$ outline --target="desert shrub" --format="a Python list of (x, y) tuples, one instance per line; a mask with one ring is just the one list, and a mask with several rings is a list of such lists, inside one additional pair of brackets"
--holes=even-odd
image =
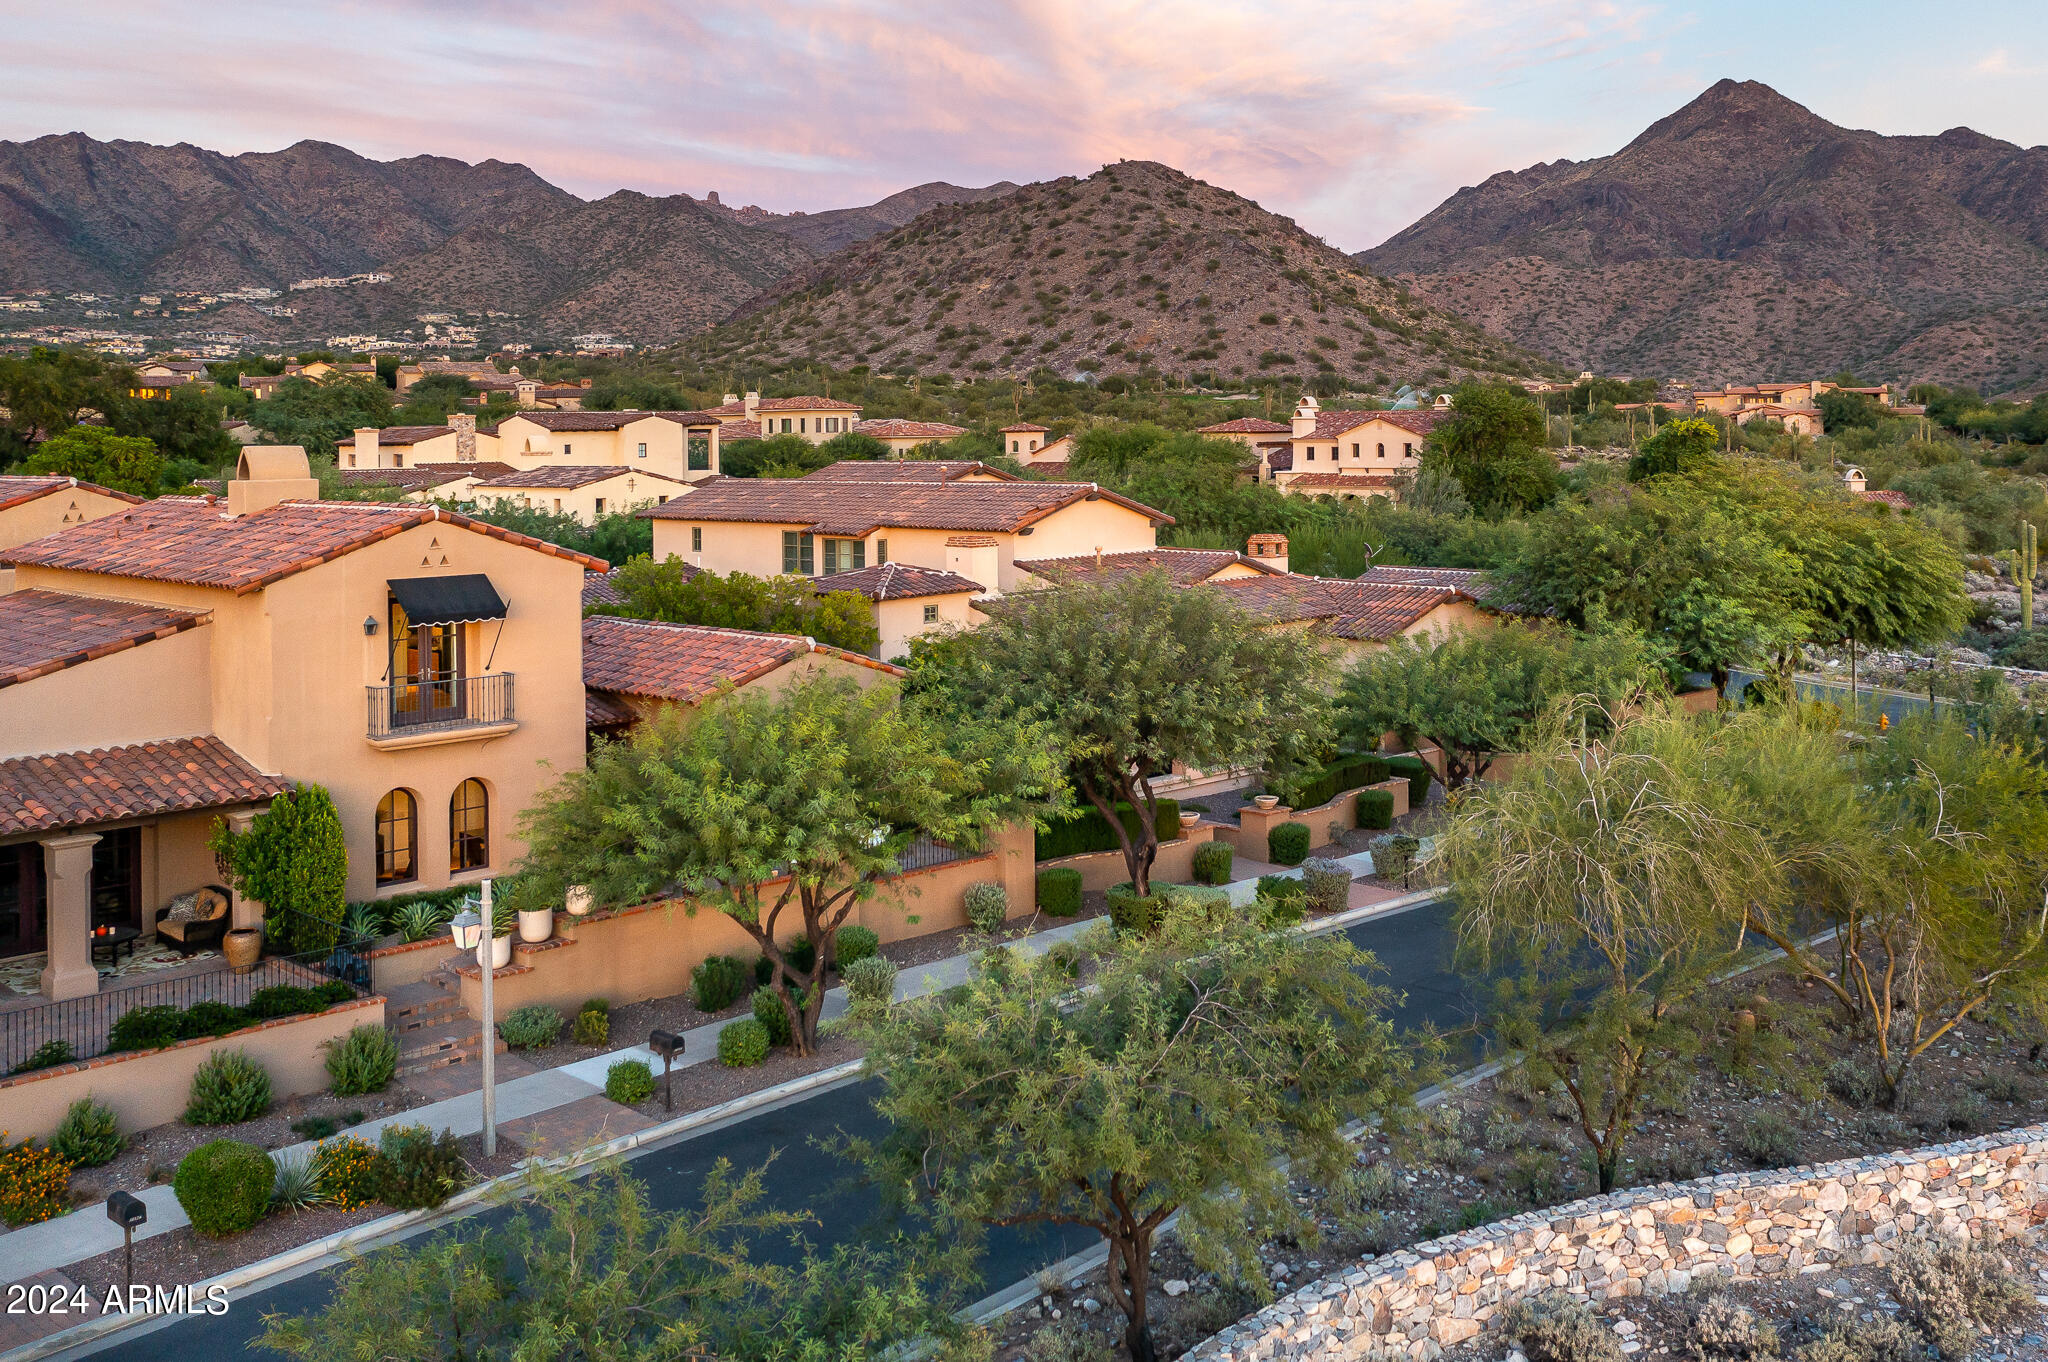
[(1052, 868), (1038, 872), (1036, 879), (1036, 898), (1039, 911), (1053, 917), (1072, 917), (1078, 915), (1083, 905), (1083, 878), (1079, 870), (1071, 868)]
[(543, 1047), (552, 1044), (563, 1026), (563, 1017), (558, 1009), (544, 1004), (534, 1004), (516, 1008), (497, 1024), (498, 1033), (512, 1049)]
[(1977, 1091), (1990, 1101), (2013, 1103), (2026, 1103), (2034, 1100), (2035, 1092), (2034, 1085), (2021, 1075), (2009, 1072), (1999, 1071), (1987, 1075), (1976, 1084)]
[(1309, 908), (1316, 912), (1326, 914), (1340, 912), (1347, 906), (1351, 882), (1350, 872), (1336, 860), (1317, 857), (1303, 861), (1301, 880)]
[(330, 1080), (330, 1091), (339, 1096), (358, 1095), (380, 1091), (390, 1083), (395, 1075), (399, 1054), (397, 1038), (384, 1026), (366, 1023), (352, 1028), (344, 1037), (326, 1042), (325, 1066)]
[(1356, 823), (1362, 829), (1385, 829), (1391, 826), (1393, 818), (1394, 799), (1391, 791), (1379, 789), (1366, 789), (1359, 792), (1356, 798)]
[(576, 1044), (593, 1048), (607, 1045), (609, 1038), (609, 1015), (607, 1011), (595, 1009), (586, 1004), (584, 1009), (578, 1012), (572, 1025), (572, 1038)]
[(1922, 1362), (1926, 1355), (1924, 1345), (1916, 1330), (1889, 1315), (1877, 1313), (1868, 1322), (1836, 1317), (1826, 1323), (1820, 1336), (1796, 1352), (1797, 1362)]
[(1570, 1165), (1556, 1150), (1540, 1145), (1530, 1145), (1514, 1152), (1497, 1173), (1498, 1184), (1532, 1206), (1547, 1206), (1562, 1200), (1572, 1188), (1572, 1177)]
[(182, 1009), (168, 1005), (151, 1005), (132, 1009), (116, 1018), (109, 1028), (107, 1047), (108, 1052), (147, 1050), (171, 1045), (184, 1038)]
[(1761, 1167), (1783, 1167), (1797, 1162), (1799, 1143), (1797, 1132), (1783, 1114), (1766, 1107), (1744, 1115), (1736, 1124), (1733, 1141), (1738, 1151)]
[(1268, 859), (1270, 863), (1289, 866), (1298, 865), (1307, 857), (1311, 844), (1311, 833), (1305, 825), (1288, 823), (1273, 827), (1268, 834)]
[(1895, 1255), (1890, 1270), (1893, 1293), (1906, 1315), (1930, 1340), (1945, 1358), (1958, 1359), (1969, 1355), (1979, 1327), (1998, 1328), (2024, 1317), (2034, 1304), (2030, 1290), (2010, 1272), (1995, 1252), (1964, 1242), (1945, 1239), (1923, 1239), (1905, 1244)]
[[(1094, 852), (1120, 850), (1121, 846), (1115, 831), (1099, 810), (1089, 808), (1065, 819), (1054, 821), (1036, 836), (1036, 859), (1041, 861)], [(1157, 799), (1154, 832), (1160, 842), (1172, 841), (1179, 836), (1179, 803), (1171, 799)], [(1129, 836), (1136, 838), (1141, 832), (1141, 813), (1125, 803), (1114, 806)]]
[(43, 1043), (25, 1060), (11, 1070), (11, 1074), (23, 1074), (73, 1062), (77, 1056), (71, 1044), (64, 1040), (51, 1040)]
[(1206, 885), (1222, 885), (1229, 882), (1234, 858), (1233, 848), (1229, 843), (1211, 841), (1197, 848), (1192, 856), (1191, 875), (1195, 882)]
[(174, 1194), (197, 1232), (215, 1239), (243, 1232), (258, 1222), (270, 1203), (277, 1171), (272, 1157), (255, 1145), (222, 1138), (199, 1146), (181, 1159), (173, 1179)]
[(1409, 806), (1411, 810), (1419, 809), (1425, 804), (1434, 775), (1427, 763), (1415, 756), (1398, 756), (1387, 759), (1386, 765), (1390, 776), (1406, 777), (1410, 783)]
[(1240, 915), (1232, 903), (1228, 891), (1220, 886), (1189, 884), (1155, 885), (1155, 897), (1160, 901), (1159, 921), (1171, 916), (1177, 920), (1195, 919), (1218, 929)]
[(1551, 1294), (1513, 1305), (1502, 1317), (1502, 1329), (1516, 1340), (1529, 1362), (1622, 1362), (1623, 1354), (1616, 1336), (1583, 1301), (1560, 1294)]
[(1370, 841), (1369, 847), (1375, 875), (1384, 880), (1405, 880), (1412, 871), (1420, 845), (1419, 840), (1406, 834), (1384, 834)]
[(1256, 902), (1265, 924), (1271, 927), (1291, 926), (1303, 919), (1308, 901), (1307, 892), (1300, 879), (1288, 876), (1268, 875), (1260, 877), (1256, 892)]
[(1866, 1064), (1856, 1059), (1841, 1058), (1832, 1062), (1826, 1070), (1824, 1080), (1827, 1087), (1839, 1100), (1858, 1108), (1867, 1108), (1876, 1104), (1881, 1098), (1883, 1090), (1874, 1071)]
[(293, 985), (280, 985), (258, 990), (251, 996), (247, 1011), (260, 1020), (320, 1011), (326, 1006), (314, 989)]
[(260, 1063), (243, 1051), (219, 1051), (205, 1059), (194, 1074), (184, 1118), (188, 1124), (199, 1126), (231, 1124), (258, 1118), (268, 1110), (272, 1101), (272, 1082)]
[(196, 1004), (185, 1012), (181, 1028), (185, 1036), (223, 1036), (252, 1024), (256, 1019), (246, 1010), (215, 1000), (207, 1000)]
[(754, 1067), (764, 1060), (770, 1048), (770, 1038), (767, 1029), (758, 1021), (752, 1018), (743, 1018), (727, 1024), (719, 1033), (717, 1045), (718, 1060), (727, 1067)]
[(855, 925), (840, 927), (834, 935), (834, 962), (837, 969), (843, 974), (848, 966), (862, 959), (873, 956), (878, 952), (880, 944), (878, 934), (866, 927)]
[(586, 999), (577, 1009), (579, 1013), (588, 1012), (596, 1012), (608, 1015), (611, 1009), (609, 999), (599, 996)]
[(872, 955), (855, 962), (853, 966), (844, 971), (843, 978), (851, 1003), (886, 1003), (891, 1000), (898, 972), (898, 967), (884, 956)]
[(318, 1171), (321, 1189), (334, 1206), (344, 1210), (356, 1209), (376, 1199), (381, 1160), (378, 1150), (366, 1141), (352, 1134), (318, 1144), (314, 1153), (314, 1163)]
[(965, 912), (971, 929), (984, 934), (992, 934), (1000, 930), (1007, 920), (1009, 907), (1006, 890), (1000, 882), (984, 881), (970, 885), (964, 895)]
[(1964, 1133), (1974, 1133), (1990, 1129), (1995, 1123), (1985, 1096), (1978, 1091), (1965, 1091), (1956, 1095), (1943, 1106), (1939, 1114), (1946, 1130)]
[(650, 1068), (645, 1062), (637, 1059), (625, 1059), (616, 1062), (608, 1068), (605, 1083), (605, 1095), (612, 1100), (625, 1105), (636, 1105), (649, 1099), (655, 1090), (655, 1081)]
[(1702, 1362), (1720, 1362), (1723, 1358), (1735, 1362), (1749, 1362), (1776, 1357), (1780, 1345), (1776, 1329), (1752, 1310), (1718, 1293), (1709, 1296), (1694, 1315), (1687, 1328), (1687, 1349), (1692, 1356)]
[(1113, 1362), (1120, 1354), (1109, 1335), (1086, 1327), (1078, 1321), (1069, 1320), (1053, 1324), (1032, 1335), (1023, 1355), (1027, 1362)]
[(1696, 1146), (1688, 1143), (1680, 1143), (1673, 1146), (1663, 1153), (1644, 1157), (1636, 1164), (1632, 1181), (1639, 1185), (1667, 1182), (1688, 1182), (1702, 1176), (1709, 1171), (1705, 1153)]
[(692, 1001), (700, 1011), (718, 1012), (731, 1005), (745, 988), (747, 968), (742, 962), (732, 956), (712, 956), (700, 963), (691, 973)]
[(1066, 940), (1052, 942), (1041, 956), (1047, 967), (1057, 970), (1070, 978), (1078, 978), (1083, 951), (1076, 943)]
[(76, 1167), (96, 1167), (110, 1162), (119, 1154), (122, 1143), (115, 1114), (111, 1109), (87, 1096), (71, 1103), (49, 1143), (50, 1147)]
[(73, 1165), (69, 1159), (52, 1147), (38, 1147), (31, 1138), (10, 1146), (5, 1143), (4, 1132), (0, 1132), (0, 1217), (10, 1228), (50, 1220), (63, 1211)]
[(380, 1135), (376, 1181), (376, 1198), (397, 1209), (426, 1209), (440, 1206), (467, 1181), (468, 1173), (455, 1136), (445, 1129), (437, 1136), (424, 1125), (387, 1126)]
[(1109, 917), (1117, 932), (1143, 935), (1152, 931), (1159, 921), (1163, 903), (1158, 892), (1148, 896), (1137, 896), (1131, 883), (1127, 881), (1111, 885), (1105, 893)]
[[(767, 1030), (772, 1044), (779, 1047), (790, 1045), (792, 1026), (778, 991), (764, 988), (754, 992), (752, 1004), (753, 1017)], [(800, 1009), (805, 1004), (800, 991), (792, 999)]]
[(308, 1209), (327, 1204), (328, 1198), (322, 1187), (317, 1151), (295, 1155), (282, 1154), (273, 1157), (275, 1173), (271, 1194), (271, 1205), (292, 1210)]

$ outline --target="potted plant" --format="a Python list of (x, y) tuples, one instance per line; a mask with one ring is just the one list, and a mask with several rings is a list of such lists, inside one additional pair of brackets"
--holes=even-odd
[(491, 961), (493, 970), (505, 968), (511, 963), (514, 934), (517, 918), (516, 909), (503, 898), (495, 898), (492, 915)]
[(531, 877), (520, 877), (507, 884), (501, 882), (503, 897), (517, 912), (517, 928), (520, 940), (530, 944), (546, 941), (553, 935), (554, 910), (541, 893)]
[(571, 916), (580, 917), (589, 913), (592, 906), (592, 897), (587, 885), (570, 885), (565, 892), (565, 909)]

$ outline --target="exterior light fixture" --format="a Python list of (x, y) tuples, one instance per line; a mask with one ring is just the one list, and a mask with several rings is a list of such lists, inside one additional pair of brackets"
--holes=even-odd
[(378, 630), (378, 622), (374, 616), (366, 616), (363, 626), (364, 636), (374, 636)]

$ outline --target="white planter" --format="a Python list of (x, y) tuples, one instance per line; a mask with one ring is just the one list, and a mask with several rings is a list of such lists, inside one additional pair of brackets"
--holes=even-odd
[(1269, 811), (1277, 807), (1279, 800), (1277, 795), (1261, 795), (1254, 797), (1254, 804), (1260, 811)]
[(548, 940), (553, 933), (554, 913), (551, 908), (531, 911), (522, 910), (518, 914), (518, 932), (520, 940), (529, 943), (538, 943)]
[(494, 970), (506, 968), (511, 963), (514, 938), (510, 934), (493, 938), (491, 953), (492, 966)]
[(1180, 826), (1184, 828), (1193, 828), (1200, 820), (1201, 816), (1198, 812), (1190, 811), (1182, 811), (1179, 815)]
[(575, 885), (569, 886), (565, 894), (565, 908), (570, 915), (579, 917), (587, 914), (592, 908), (592, 898), (587, 886)]

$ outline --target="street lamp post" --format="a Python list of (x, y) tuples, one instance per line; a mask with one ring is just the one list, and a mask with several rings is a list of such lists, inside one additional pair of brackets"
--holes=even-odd
[(451, 934), (458, 948), (475, 950), (481, 978), (482, 1032), (481, 1038), (483, 1150), (486, 1158), (495, 1157), (496, 1147), (494, 1074), (495, 1028), (493, 1001), (493, 937), (492, 882), (486, 878), (481, 885), (481, 914), (466, 909), (450, 922)]

